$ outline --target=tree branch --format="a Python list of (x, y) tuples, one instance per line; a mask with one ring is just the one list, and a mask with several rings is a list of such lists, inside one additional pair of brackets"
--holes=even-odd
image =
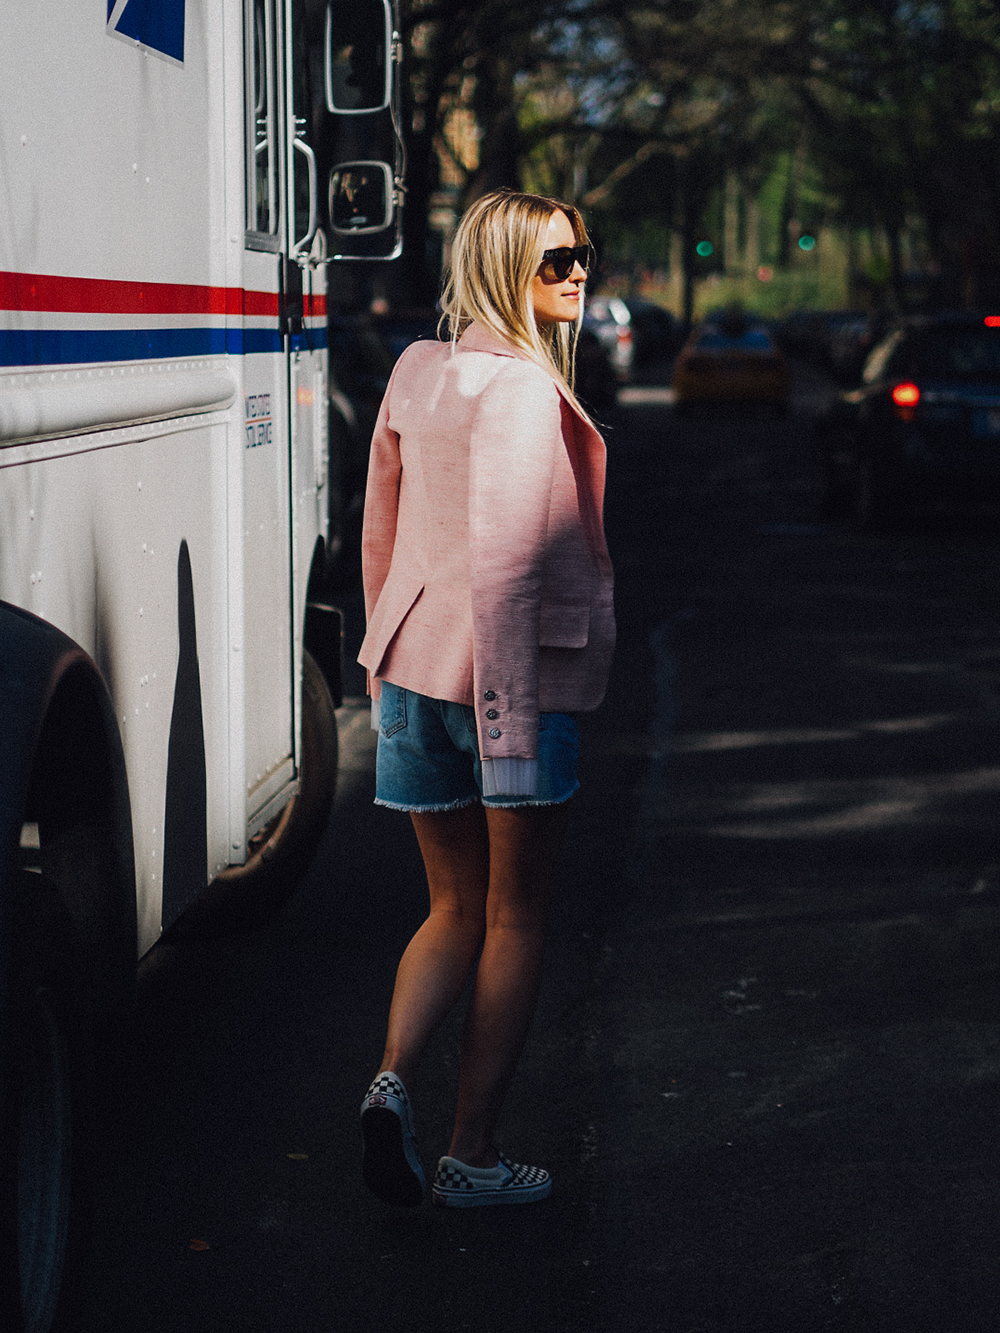
[(601, 184), (588, 191), (580, 201), (583, 207), (590, 207), (607, 199), (618, 184), (652, 156), (669, 151), (675, 145), (662, 141), (647, 141), (630, 157), (613, 169)]

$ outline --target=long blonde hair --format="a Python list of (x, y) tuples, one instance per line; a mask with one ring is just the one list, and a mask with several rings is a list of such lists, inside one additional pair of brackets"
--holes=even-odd
[(450, 268), (441, 304), (453, 344), (474, 321), (525, 353), (563, 385), (573, 402), (580, 407), (573, 390), (575, 343), (583, 313), (583, 302), (575, 324), (558, 323), (539, 328), (534, 318), (530, 296), (530, 286), (542, 260), (546, 227), (554, 213), (562, 211), (571, 223), (577, 245), (589, 242), (581, 215), (573, 205), (535, 194), (503, 190), (482, 196), (465, 212), (454, 238)]

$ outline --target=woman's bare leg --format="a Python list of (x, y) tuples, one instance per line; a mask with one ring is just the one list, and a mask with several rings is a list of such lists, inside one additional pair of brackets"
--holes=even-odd
[(478, 802), (457, 810), (411, 815), (426, 870), (430, 895), (430, 914), (410, 942), (399, 964), (389, 1016), (387, 1041), (380, 1069), (393, 1071), (408, 1085), (432, 1033), (458, 1000), (484, 936), (490, 858), (487, 825), (483, 808)]
[(458, 1105), (449, 1155), (470, 1166), (494, 1167), (498, 1161), (492, 1138), (502, 1103), (530, 1025), (540, 986), (545, 929), (555, 865), (565, 831), (568, 809), (567, 804), (507, 809), (487, 808), (486, 815), (489, 832), (489, 887), (486, 902), (486, 933), (463, 1035)]

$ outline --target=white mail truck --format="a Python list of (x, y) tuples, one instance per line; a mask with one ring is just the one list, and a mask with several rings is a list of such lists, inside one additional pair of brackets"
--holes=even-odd
[(88, 1237), (88, 1184), (101, 1128), (114, 1121), (102, 1099), (117, 1087), (137, 961), (167, 928), (197, 933), (256, 924), (273, 911), (309, 862), (329, 812), (337, 761), (335, 705), (339, 689), (339, 616), (323, 602), (328, 506), (326, 278), (331, 261), (390, 258), (399, 252), (399, 149), (378, 150), (395, 118), (396, 17), (388, 0), (36, 0), (4, 6), (0, 50), (0, 1327), (7, 1333), (76, 1332)]

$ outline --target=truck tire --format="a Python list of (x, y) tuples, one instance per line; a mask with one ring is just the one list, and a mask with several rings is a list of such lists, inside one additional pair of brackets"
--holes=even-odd
[(90, 1247), (95, 1120), (94, 1032), (89, 987), (83, 979), (73, 924), (56, 888), (40, 873), (22, 871), (15, 879), (11, 909), (12, 941), (5, 999), (12, 1022), (6, 1050), (8, 1110), (6, 1131), (14, 1140), (5, 1145), (4, 1160), (13, 1164), (20, 1305), (16, 1333), (67, 1333), (78, 1328)]
[(303, 656), (300, 791), (252, 841), (246, 864), (227, 867), (170, 928), (171, 939), (213, 938), (252, 931), (269, 922), (287, 901), (308, 869), (326, 826), (335, 794), (338, 754), (337, 724), (333, 702), (325, 677), (308, 651)]
[(55, 629), (14, 609), (0, 607), (1, 684), (7, 693), (0, 816), (6, 828), (0, 850), (0, 1328), (11, 1333), (80, 1333), (91, 1247), (95, 1175), (128, 1131), (129, 1045), (135, 998), (136, 910), (131, 822), (123, 757), (110, 701), (91, 660)]

